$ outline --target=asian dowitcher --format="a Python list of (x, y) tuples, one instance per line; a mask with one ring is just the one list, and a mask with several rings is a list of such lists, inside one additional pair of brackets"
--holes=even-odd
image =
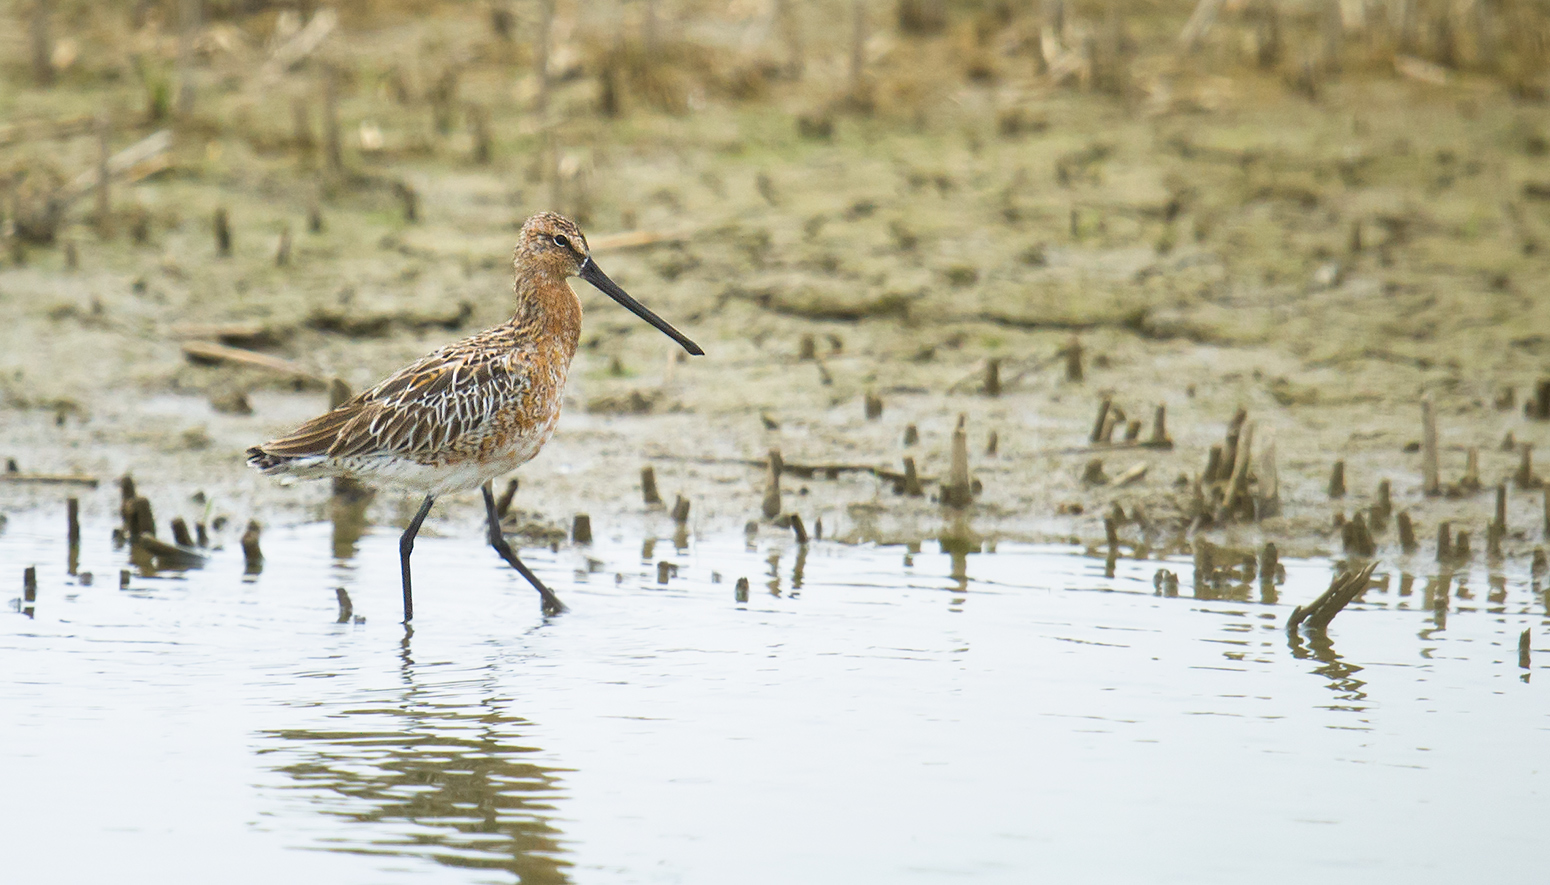
[(562, 392), (580, 334), (582, 307), (566, 278), (578, 275), (697, 356), (701, 348), (620, 288), (599, 269), (578, 226), (561, 215), (542, 211), (525, 221), (513, 253), (515, 312), (508, 322), (442, 348), (401, 369), (377, 385), (280, 438), (247, 450), (248, 463), (266, 474), (309, 478), (345, 477), (396, 484), (424, 494), (424, 501), (399, 540), (405, 623), (413, 617), (410, 558), (417, 533), (438, 496), (482, 487), (490, 545), (540, 593), (545, 613), (563, 612), (564, 605), (519, 558), (502, 534), (492, 486), (494, 478), (532, 459), (552, 436), (560, 413)]

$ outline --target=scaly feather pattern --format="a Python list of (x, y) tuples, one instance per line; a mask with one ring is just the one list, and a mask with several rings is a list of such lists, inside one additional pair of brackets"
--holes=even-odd
[[(551, 436), (559, 415), (562, 392), (579, 337), (582, 308), (564, 278), (585, 256), (585, 239), (567, 218), (542, 212), (527, 223), (514, 255), (516, 312), (508, 322), (442, 348), (397, 371), (377, 385), (280, 438), (248, 450), (248, 462), (265, 473), (309, 477), (342, 476), (389, 480), (434, 495), (473, 488), (530, 460)], [(578, 254), (554, 254), (557, 238), (579, 245)]]

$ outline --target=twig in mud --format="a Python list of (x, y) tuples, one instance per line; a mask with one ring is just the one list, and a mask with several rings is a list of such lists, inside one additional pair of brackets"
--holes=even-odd
[(332, 8), (325, 7), (315, 12), (307, 24), (274, 50), (251, 82), (260, 87), (267, 86), (319, 48), (338, 23), (338, 16)]
[(1329, 588), (1306, 607), (1300, 606), (1295, 607), (1287, 622), (1286, 628), (1288, 635), (1294, 635), (1299, 626), (1305, 624), (1309, 631), (1322, 631), (1344, 607), (1364, 590), (1377, 566), (1377, 562), (1372, 562), (1358, 572), (1342, 572), (1334, 578)]
[(1224, 0), (1199, 0), (1179, 36), (1178, 41), (1181, 49), (1185, 52), (1192, 52), (1211, 28), (1224, 4)]
[(1145, 477), (1149, 466), (1142, 462), (1133, 465), (1115, 476), (1112, 484), (1118, 487), (1123, 487), (1139, 481)]
[(188, 341), (181, 345), (182, 352), (192, 362), (206, 364), (227, 363), (266, 370), (318, 386), (326, 386), (326, 380), (309, 372), (293, 361), (249, 350), (203, 341)]
[[(159, 130), (110, 156), (105, 163), (106, 171), (110, 177), (121, 177), (132, 183), (167, 168), (169, 161), (165, 158), (172, 148), (173, 136), (171, 129)], [(100, 162), (91, 169), (83, 171), (61, 190), (57, 197), (64, 207), (99, 187), (103, 170)]]
[(191, 546), (186, 546), (164, 542), (148, 534), (142, 534), (134, 538), (132, 545), (133, 549), (144, 554), (150, 558), (157, 569), (180, 570), (202, 567), (206, 561), (204, 554)]
[(77, 484), (95, 488), (100, 483), (97, 478), (85, 475), (65, 474), (31, 474), (5, 471), (0, 473), (0, 483), (35, 484)]

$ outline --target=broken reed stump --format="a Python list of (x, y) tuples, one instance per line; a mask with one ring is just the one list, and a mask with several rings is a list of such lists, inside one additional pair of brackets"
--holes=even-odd
[(1342, 527), (1343, 552), (1361, 558), (1370, 558), (1376, 553), (1376, 546), (1362, 513), (1357, 512), (1352, 519), (1346, 522)]
[(1166, 404), (1158, 404), (1154, 413), (1154, 418), (1150, 437), (1145, 445), (1152, 447), (1165, 448), (1172, 448), (1173, 443), (1167, 432), (1166, 423)]
[(347, 624), (352, 620), (353, 614), (353, 604), (345, 588), (343, 587), (336, 587), (336, 595), (339, 611), (336, 621), (339, 624)]
[(1438, 469), (1437, 436), (1434, 404), (1431, 395), (1427, 394), (1422, 399), (1422, 490), (1425, 495), (1434, 496), (1440, 493), (1440, 483)]
[(185, 520), (181, 517), (176, 517), (171, 520), (170, 524), (175, 544), (182, 546), (191, 548), (196, 546), (187, 524)]
[(1343, 460), (1336, 460), (1333, 466), (1328, 486), (1328, 496), (1332, 499), (1342, 498), (1346, 495), (1345, 474), (1345, 464)]
[(1002, 391), (1000, 376), (1000, 360), (993, 358), (986, 361), (984, 388), (986, 395), (993, 397), (999, 396)]
[(216, 209), (213, 218), (213, 229), (216, 246), (217, 255), (221, 257), (229, 257), (232, 253), (232, 237), (228, 211), (224, 206)]
[(913, 423), (906, 426), (903, 437), (903, 445), (907, 447), (916, 445), (919, 440), (918, 428)]
[(985, 453), (987, 457), (993, 457), (997, 455), (998, 451), (998, 446), (999, 440), (997, 431), (992, 430), (988, 437)]
[(957, 509), (967, 508), (972, 502), (972, 492), (969, 475), (967, 448), (966, 415), (960, 414), (952, 437), (950, 466), (948, 482), (941, 487), (941, 501), (943, 505)]
[(1451, 561), (1453, 554), (1453, 546), (1450, 523), (1445, 520), (1438, 525), (1437, 539), (1436, 562), (1445, 563)]
[(1109, 478), (1104, 472), (1102, 459), (1095, 458), (1088, 461), (1085, 466), (1080, 480), (1084, 485), (1095, 486), (1108, 484)]
[(658, 491), (654, 470), (653, 466), (648, 465), (641, 468), (641, 485), (644, 505), (650, 507), (662, 506), (663, 502)]
[(1522, 669), (1527, 670), (1531, 668), (1531, 633), (1529, 628), (1525, 628), (1520, 635), (1518, 643), (1518, 666)]
[(1453, 562), (1467, 562), (1472, 556), (1469, 533), (1461, 531), (1455, 535), (1451, 551)]
[(29, 603), (36, 601), (37, 587), (36, 566), (29, 566), (24, 569), (23, 581), (24, 585), (23, 601)]
[(1356, 572), (1343, 571), (1335, 576), (1328, 589), (1307, 606), (1296, 606), (1287, 621), (1286, 629), (1289, 636), (1294, 635), (1298, 627), (1304, 625), (1308, 631), (1323, 631), (1341, 610), (1365, 590), (1377, 565), (1375, 561)]
[(405, 182), (400, 181), (395, 183), (394, 190), (400, 200), (404, 221), (411, 224), (418, 222), (419, 195), (413, 186)]
[(291, 230), (288, 224), (282, 228), (278, 241), (275, 257), (275, 267), (284, 267), (289, 266), (292, 246)]
[(245, 575), (257, 575), (262, 571), (264, 558), (260, 548), (260, 524), (255, 520), (250, 520), (240, 540), (245, 562)]
[(666, 561), (659, 561), (657, 564), (657, 578), (656, 583), (659, 585), (667, 585), (670, 579), (672, 570), (672, 564)]
[(497, 517), (503, 520), (509, 512), (519, 488), (519, 479), (513, 478), (508, 481), (506, 488), (498, 500), (497, 505)]
[(1524, 407), (1525, 417), (1534, 420), (1545, 421), (1550, 420), (1550, 378), (1541, 378), (1535, 385), (1533, 396), (1525, 402)]
[(671, 511), (671, 515), (675, 523), (682, 525), (687, 522), (690, 511), (690, 502), (681, 495), (675, 496), (675, 503)]
[(472, 161), (480, 166), (490, 164), (493, 154), (492, 141), (488, 123), (488, 113), (482, 105), (472, 104), (467, 107), (466, 117), (470, 135), (473, 142)]
[(1065, 375), (1067, 383), (1081, 383), (1084, 379), (1082, 356), (1082, 347), (1078, 337), (1073, 335), (1063, 353), (1065, 357)]
[(138, 496), (129, 505), (129, 518), (126, 525), (126, 535), (132, 540), (143, 534), (155, 537), (156, 533), (155, 522), (150, 501), (142, 496)]
[(1469, 447), (1466, 452), (1466, 464), (1465, 473), (1458, 486), (1460, 492), (1464, 494), (1474, 494), (1481, 489), (1479, 470), (1479, 447)]
[(1112, 400), (1108, 397), (1104, 397), (1100, 404), (1097, 417), (1090, 435), (1090, 442), (1095, 444), (1104, 441), (1103, 434), (1109, 420), (1109, 414), (1112, 407)]
[(805, 334), (800, 338), (798, 360), (801, 361), (811, 361), (816, 359), (816, 344), (815, 337), (810, 334)]
[(769, 454), (766, 489), (762, 500), (761, 511), (765, 519), (774, 519), (779, 515), (781, 507), (780, 477), (782, 470), (783, 462), (778, 449), (770, 449)]
[(796, 542), (800, 545), (806, 545), (809, 541), (808, 535), (800, 515), (796, 514), (791, 514), (788, 518), (795, 537)]
[(924, 497), (924, 491), (918, 476), (917, 469), (913, 458), (907, 457), (903, 459), (904, 477), (900, 486), (902, 494), (912, 497)]
[(131, 574), (129, 570), (125, 569), (121, 569), (119, 575), (119, 586), (120, 590), (127, 590), (130, 585)]
[(576, 514), (573, 519), (571, 534), (572, 543), (579, 545), (588, 545), (592, 543), (592, 532), (589, 514)]
[(1236, 514), (1250, 518), (1254, 517), (1253, 502), (1248, 495), (1247, 485), (1254, 430), (1253, 423), (1240, 422), (1235, 418), (1234, 423), (1238, 430), (1237, 436), (1229, 435), (1229, 446), (1234, 456), (1232, 471), (1223, 501), (1217, 513), (1217, 522), (1225, 521)]
[(79, 547), (81, 539), (81, 534), (79, 516), (79, 500), (75, 497), (68, 497), (67, 502), (67, 542), (70, 547)]
[(875, 392), (869, 390), (865, 393), (864, 402), (864, 413), (867, 420), (877, 420), (883, 415), (883, 404), (881, 398), (876, 395)]
[(749, 590), (750, 584), (747, 577), (740, 577), (735, 584), (734, 593), (734, 598), (737, 603), (747, 603), (749, 598)]
[(1540, 487), (1542, 482), (1534, 475), (1532, 457), (1533, 444), (1529, 443), (1522, 443), (1520, 450), (1520, 465), (1514, 476), (1515, 483), (1519, 489), (1531, 489)]
[(1397, 522), (1399, 541), (1403, 553), (1410, 554), (1416, 552), (1418, 546), (1412, 522), (1408, 512), (1402, 512), (1398, 515)]
[(1258, 563), (1258, 574), (1262, 595), (1267, 602), (1273, 602), (1273, 593), (1279, 567), (1278, 554), (1278, 549), (1273, 542), (1266, 542), (1260, 553)]
[(342, 142), (338, 108), (338, 82), (339, 76), (333, 65), (324, 65), (323, 76), (324, 143), (327, 167), (330, 172), (336, 175), (343, 171)]
[(1377, 489), (1377, 500), (1372, 506), (1370, 511), (1372, 516), (1372, 526), (1375, 531), (1381, 531), (1386, 525), (1392, 513), (1391, 485), (1389, 480), (1385, 479), (1379, 482)]

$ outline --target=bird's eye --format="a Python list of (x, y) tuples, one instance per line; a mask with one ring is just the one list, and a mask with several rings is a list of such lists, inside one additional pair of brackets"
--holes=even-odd
[(569, 248), (570, 246), (568, 239), (562, 235), (556, 235), (553, 239), (554, 244), (562, 248)]

